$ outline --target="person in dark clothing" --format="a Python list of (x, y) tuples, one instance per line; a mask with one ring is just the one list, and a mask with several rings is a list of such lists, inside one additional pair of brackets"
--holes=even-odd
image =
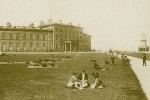
[(99, 66), (97, 62), (94, 62), (94, 69), (99, 70), (108, 70), (106, 69), (105, 69)]
[(82, 67), (81, 72), (77, 78), (80, 82), (81, 86), (81, 88), (89, 87), (90, 85), (88, 82), (88, 74), (84, 71), (86, 71), (84, 67), (83, 69)]
[(113, 55), (112, 54), (111, 59), (112, 65), (116, 64), (115, 63), (115, 59)]
[(100, 79), (99, 73), (96, 72), (95, 74), (93, 71), (92, 76), (94, 76), (94, 78), (95, 78), (93, 83), (91, 85), (91, 89), (100, 88), (104, 88), (105, 87), (104, 82), (103, 84), (101, 77)]
[(109, 63), (108, 58), (105, 59), (105, 64), (110, 64), (110, 61)]
[(143, 54), (143, 67), (145, 65), (146, 67), (146, 54)]

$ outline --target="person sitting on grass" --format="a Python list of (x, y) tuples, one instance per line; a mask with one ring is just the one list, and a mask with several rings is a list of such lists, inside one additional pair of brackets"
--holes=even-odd
[(100, 65), (96, 62), (94, 62), (94, 69), (99, 70), (108, 70), (106, 69), (105, 69), (99, 66)]
[(105, 59), (105, 64), (110, 64), (110, 61), (109, 63), (108, 58)]
[(124, 54), (121, 55), (121, 59), (123, 62), (124, 56)]
[(111, 64), (114, 65), (115, 65), (115, 58), (113, 54), (112, 53), (111, 60)]
[(76, 78), (77, 74), (77, 72), (73, 72), (72, 75), (69, 80), (68, 85), (67, 83), (66, 87), (71, 88), (80, 88), (79, 85), (80, 87), (80, 82), (78, 82)]
[(96, 60), (92, 58), (91, 58), (90, 62), (94, 63), (95, 61), (96, 63)]
[(77, 78), (80, 82), (80, 87), (79, 85), (80, 89), (82, 89), (90, 86), (90, 84), (88, 82), (88, 74), (84, 71), (86, 71), (84, 67), (83, 69), (82, 67), (81, 72)]
[(126, 66), (130, 66), (131, 65), (130, 62), (131, 61), (126, 55), (124, 58), (124, 65)]
[(91, 89), (100, 88), (104, 88), (105, 86), (102, 81), (102, 80), (99, 75), (99, 73), (94, 73), (93, 71), (92, 76), (94, 77), (94, 81), (91, 85), (91, 87), (90, 85)]

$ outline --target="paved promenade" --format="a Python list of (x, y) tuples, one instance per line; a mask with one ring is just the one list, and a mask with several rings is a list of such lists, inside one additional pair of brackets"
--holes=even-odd
[(147, 61), (147, 66), (143, 66), (142, 63), (142, 59), (134, 57), (129, 56), (127, 57), (131, 60), (131, 64), (132, 66), (131, 67), (135, 73), (137, 77), (140, 82), (142, 88), (148, 99), (149, 100), (150, 100), (150, 61)]

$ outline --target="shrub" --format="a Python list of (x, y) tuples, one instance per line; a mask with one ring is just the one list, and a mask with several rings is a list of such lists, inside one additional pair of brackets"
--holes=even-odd
[(2, 53), (1, 56), (6, 56), (6, 54), (4, 53)]

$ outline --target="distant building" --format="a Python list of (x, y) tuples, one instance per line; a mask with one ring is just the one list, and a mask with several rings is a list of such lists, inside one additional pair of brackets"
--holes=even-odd
[(57, 23), (52, 24), (52, 20), (48, 19), (48, 24), (44, 23), (44, 21), (41, 21), (39, 27), (34, 27), (34, 24), (32, 23), (28, 26), (30, 27), (20, 26), (12, 26), (10, 22), (7, 23), (7, 26), (0, 26), (0, 50), (3, 52), (49, 52), (53, 51), (60, 52), (70, 52), (75, 51), (73, 52), (84, 51), (91, 51), (91, 36), (83, 32), (83, 28), (82, 28), (79, 26), (75, 26), (70, 23), (71, 24), (67, 24)]
[(138, 47), (138, 51), (141, 52), (149, 52), (149, 46), (147, 44), (146, 36), (144, 35), (141, 40), (141, 46)]

